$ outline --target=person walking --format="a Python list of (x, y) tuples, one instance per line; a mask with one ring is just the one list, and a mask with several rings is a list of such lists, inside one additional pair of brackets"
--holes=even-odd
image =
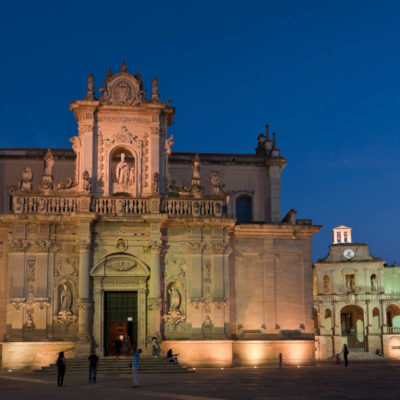
[(89, 383), (96, 383), (97, 369), (98, 358), (94, 351), (93, 350), (88, 358), (89, 362)]
[(346, 344), (344, 344), (343, 347), (343, 354), (345, 365), (346, 368), (348, 365), (348, 357), (349, 351)]
[(59, 352), (58, 358), (56, 364), (58, 371), (57, 382), (57, 386), (59, 386), (61, 387), (65, 385), (63, 383), (65, 374), (66, 366), (66, 360), (64, 356), (64, 352)]
[(140, 358), (140, 354), (142, 351), (139, 347), (134, 354), (132, 359), (132, 363), (133, 383), (133, 387), (136, 388), (140, 387), (140, 381), (138, 372), (139, 370)]

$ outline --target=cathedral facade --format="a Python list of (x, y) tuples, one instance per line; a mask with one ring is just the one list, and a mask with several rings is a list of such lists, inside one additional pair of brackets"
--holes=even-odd
[(174, 137), (167, 131), (173, 123), (175, 108), (160, 99), (157, 79), (153, 78), (151, 94), (146, 97), (140, 73), (130, 74), (124, 62), (119, 72), (108, 72), (100, 95), (96, 96), (93, 76), (89, 75), (86, 96), (69, 105), (78, 125), (78, 133), (71, 138), (72, 149), (0, 149), (0, 243), (0, 332), (1, 366), (11, 368), (46, 365), (55, 360), (58, 351), (65, 351), (67, 357), (85, 356), (92, 348), (100, 355), (113, 355), (114, 340), (121, 335), (128, 338), (132, 347), (139, 346), (145, 353), (151, 351), (151, 341), (154, 336), (160, 341), (163, 351), (172, 348), (184, 365), (196, 366), (260, 365), (277, 362), (280, 352), (286, 364), (313, 364), (315, 357), (312, 275), (312, 236), (320, 229), (309, 220), (295, 220), (295, 210), (290, 210), (282, 220), (280, 205), (281, 173), (286, 163), (277, 146), (275, 134), (260, 134), (255, 154), (173, 153)]

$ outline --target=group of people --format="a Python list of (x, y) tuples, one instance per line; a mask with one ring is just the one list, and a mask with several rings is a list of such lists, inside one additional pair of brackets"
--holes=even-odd
[[(142, 351), (139, 347), (134, 352), (130, 366), (132, 369), (133, 385), (134, 389), (140, 387), (140, 381), (138, 371), (139, 371), (140, 359)], [(66, 361), (65, 357), (64, 352), (60, 352), (57, 360), (56, 365), (58, 370), (57, 381), (57, 386), (64, 386), (64, 379), (66, 368)], [(89, 364), (89, 383), (96, 383), (97, 373), (97, 366), (99, 359), (93, 350), (88, 358)], [(153, 349), (153, 357), (159, 357), (160, 353), (160, 348), (156, 338), (153, 338), (152, 345)], [(178, 362), (177, 359), (178, 354), (173, 354), (172, 349), (169, 349), (167, 353), (167, 359), (171, 362)]]
[(130, 349), (131, 345), (130, 344), (130, 340), (129, 336), (120, 334), (122, 335), (117, 335), (117, 336), (114, 342), (115, 353), (117, 357), (119, 357), (122, 349), (123, 353), (125, 356), (129, 356)]

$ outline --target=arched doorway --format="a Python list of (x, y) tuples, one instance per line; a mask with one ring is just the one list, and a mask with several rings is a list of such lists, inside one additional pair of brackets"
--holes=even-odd
[(101, 259), (91, 270), (90, 274), (93, 280), (93, 297), (94, 301), (93, 332), (95, 343), (103, 355), (113, 355), (114, 351), (113, 342), (120, 336), (129, 336), (131, 346), (146, 347), (147, 327), (147, 313), (146, 309), (147, 287), (147, 282), (150, 277), (150, 268), (142, 261), (129, 253), (113, 253)]
[(388, 333), (393, 334), (399, 334), (400, 332), (400, 308), (398, 305), (392, 304), (387, 307), (386, 313), (387, 311), (387, 321)]
[(350, 305), (342, 308), (341, 313), (341, 332), (343, 340), (342, 339), (343, 343), (346, 343), (350, 351), (365, 351), (366, 345), (365, 341), (364, 324), (364, 312), (362, 308), (358, 306), (354, 305)]

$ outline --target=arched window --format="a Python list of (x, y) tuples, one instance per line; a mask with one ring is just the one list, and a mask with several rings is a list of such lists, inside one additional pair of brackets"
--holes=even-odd
[(236, 200), (236, 214), (237, 222), (240, 223), (244, 223), (251, 222), (252, 220), (252, 199), (250, 196), (245, 195), (238, 197)]
[(325, 292), (329, 292), (330, 290), (330, 279), (328, 275), (325, 275), (323, 278), (323, 291)]

